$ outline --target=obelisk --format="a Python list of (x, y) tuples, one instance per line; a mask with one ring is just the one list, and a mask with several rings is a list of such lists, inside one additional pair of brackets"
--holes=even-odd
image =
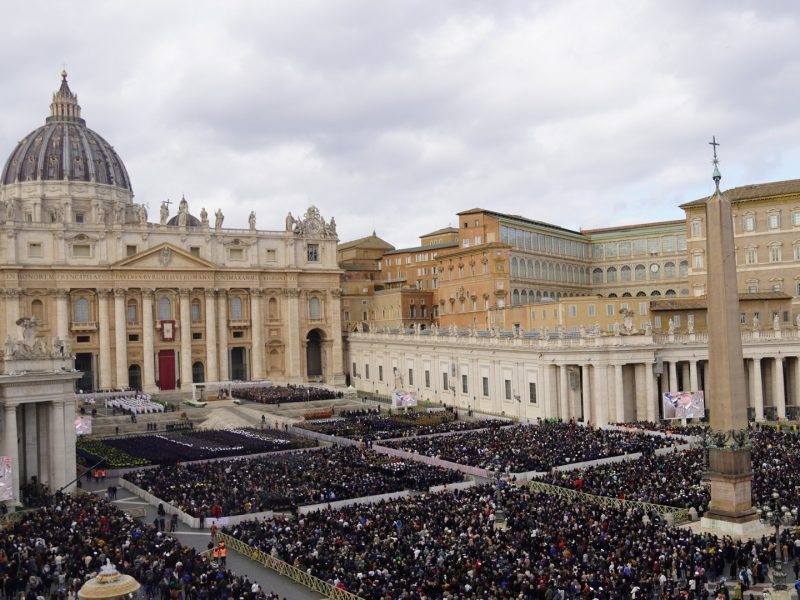
[(714, 137), (713, 179), (716, 189), (706, 202), (707, 308), (709, 359), (709, 397), (705, 400), (710, 410), (710, 432), (706, 439), (709, 445), (709, 470), (711, 501), (702, 521), (702, 526), (721, 533), (744, 536), (758, 529), (758, 514), (752, 507), (751, 484), (752, 477), (751, 450), (748, 432), (747, 403), (740, 326), (735, 251), (731, 204), (719, 188), (721, 179), (716, 151), (717, 144)]

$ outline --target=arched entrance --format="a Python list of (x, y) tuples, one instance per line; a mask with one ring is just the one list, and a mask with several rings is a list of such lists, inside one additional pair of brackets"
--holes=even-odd
[(306, 356), (307, 372), (307, 377), (320, 377), (323, 373), (322, 343), (323, 339), (322, 332), (318, 329), (313, 329), (308, 333), (307, 338)]
[(129, 365), (128, 374), (129, 387), (136, 390), (142, 390), (141, 377), (141, 367), (136, 364)]
[(204, 366), (202, 362), (194, 362), (192, 366), (192, 379), (193, 383), (203, 383), (205, 380), (204, 370)]

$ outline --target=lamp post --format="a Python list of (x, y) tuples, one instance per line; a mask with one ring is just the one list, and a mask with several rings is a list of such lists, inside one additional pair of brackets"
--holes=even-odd
[(780, 537), (780, 529), (781, 525), (789, 525), (794, 523), (797, 519), (798, 512), (797, 507), (791, 510), (787, 507), (781, 504), (781, 497), (777, 490), (773, 490), (769, 502), (762, 507), (760, 516), (762, 522), (775, 527), (775, 536), (776, 554), (775, 567), (772, 574), (773, 588), (777, 590), (781, 590), (786, 589), (786, 575), (783, 569), (783, 556)]

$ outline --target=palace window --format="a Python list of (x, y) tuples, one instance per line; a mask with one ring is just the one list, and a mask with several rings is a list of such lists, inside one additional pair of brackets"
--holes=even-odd
[(44, 321), (44, 306), (41, 300), (36, 299), (31, 302), (31, 308), (32, 316), (40, 322)]
[(777, 212), (773, 212), (768, 215), (768, 227), (771, 229), (778, 229), (780, 226), (780, 214)]
[(777, 262), (781, 262), (782, 258), (782, 251), (781, 246), (776, 244), (769, 247), (769, 254), (770, 262), (774, 263)]
[(489, 395), (489, 378), (487, 377), (482, 377), (482, 392), (483, 396), (488, 397)]
[(138, 303), (134, 300), (129, 300), (127, 304), (127, 323), (132, 324), (138, 323)]
[(321, 309), (321, 304), (319, 298), (313, 296), (309, 301), (309, 318), (313, 320), (320, 319)]
[(319, 262), (319, 244), (308, 244), (307, 249), (307, 260), (310, 262)]
[(134, 256), (137, 252), (137, 246), (135, 245), (126, 245), (126, 256), (129, 257)]
[(35, 243), (28, 243), (28, 258), (43, 258), (43, 250), (42, 243), (37, 242)]
[(700, 221), (694, 221), (691, 223), (691, 227), (692, 237), (695, 238), (701, 237), (701, 225)]
[(233, 320), (243, 320), (243, 308), (242, 301), (241, 297), (233, 296), (230, 301), (230, 318)]
[(755, 230), (755, 215), (750, 214), (743, 216), (742, 226), (744, 231), (751, 232)]
[(753, 247), (749, 247), (745, 249), (745, 264), (750, 265), (757, 264), (757, 248)]
[(190, 317), (192, 322), (197, 322), (201, 321), (201, 303), (199, 299), (195, 299), (191, 301), (190, 310)]
[(536, 383), (530, 382), (529, 383), (529, 402), (532, 404), (536, 404), (537, 402)]
[(172, 307), (170, 297), (163, 296), (158, 299), (158, 316), (159, 320), (170, 320), (172, 317)]
[(468, 391), (468, 375), (466, 374), (462, 374), (461, 378), (462, 388), (462, 393), (467, 395)]

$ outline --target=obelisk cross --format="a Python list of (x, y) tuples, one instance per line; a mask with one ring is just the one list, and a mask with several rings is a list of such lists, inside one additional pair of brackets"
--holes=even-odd
[(709, 145), (712, 145), (713, 149), (713, 164), (718, 164), (718, 160), (716, 152), (716, 147), (720, 145), (720, 144), (716, 142), (715, 137), (716, 136), (712, 136), (712, 142), (709, 142)]

